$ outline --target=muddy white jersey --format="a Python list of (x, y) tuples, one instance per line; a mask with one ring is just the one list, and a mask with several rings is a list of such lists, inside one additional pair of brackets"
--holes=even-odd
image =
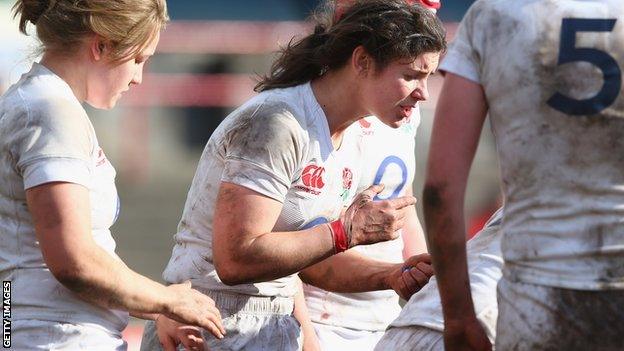
[[(375, 117), (368, 117), (350, 126), (347, 132), (361, 143), (362, 160), (361, 171), (356, 173), (357, 194), (374, 184), (384, 184), (385, 188), (376, 198), (377, 200), (394, 198), (405, 195), (405, 189), (412, 185), (415, 169), (415, 135), (420, 122), (420, 111), (416, 108), (410, 119), (399, 128), (395, 129), (387, 126)], [(400, 311), (398, 294), (391, 290), (356, 293), (333, 293), (304, 283), (304, 290), (311, 319), (314, 323), (324, 324), (359, 330), (376, 331), (384, 330), (393, 319), (397, 317)], [(402, 262), (403, 239), (400, 237), (391, 241), (363, 246), (357, 246), (352, 249), (376, 260), (398, 263)]]
[[(467, 256), (469, 277), (474, 306), (477, 317), (485, 329), (486, 333), (491, 341), (495, 339), (498, 311), (496, 287), (502, 275), (503, 260), (501, 256), (501, 241), (502, 235), (501, 230), (502, 210), (499, 209), (488, 221), (482, 230), (467, 243)], [(423, 326), (440, 332), (444, 331), (444, 322), (441, 302), (438, 289), (437, 279), (434, 275), (427, 285), (411, 297), (401, 312), (400, 316), (390, 324), (394, 327)]]
[(294, 231), (337, 219), (340, 215), (344, 199), (351, 197), (353, 171), (359, 167), (356, 163), (359, 145), (352, 138), (344, 138), (339, 150), (334, 150), (330, 136), (327, 120), (308, 83), (290, 88), (269, 90), (258, 95), (230, 114), (212, 135), (202, 155), (190, 189), (175, 239), (172, 256), (163, 274), (167, 282), (176, 283), (191, 279), (194, 286), (215, 291), (228, 291), (248, 295), (293, 297), (298, 285), (293, 275), (267, 282), (227, 286), (220, 281), (213, 264), (212, 237), (212, 225), (217, 193), (221, 182), (233, 183), (252, 190), (282, 203), (283, 207), (274, 227), (274, 231)]
[(506, 263), (505, 274), (509, 280), (556, 287), (586, 290), (624, 288), (624, 156), (624, 96), (622, 92), (622, 71), (624, 67), (624, 3), (620, 0), (480, 0), (473, 4), (463, 20), (441, 68), (481, 84), (485, 91), (493, 130), (496, 137), (506, 203), (503, 226), (503, 255)]
[(27, 73), (0, 98), (0, 278), (4, 281), (11, 281), (14, 294), (12, 298), (12, 321), (34, 320), (82, 325), (96, 325), (115, 335), (124, 329), (128, 320), (128, 312), (104, 308), (84, 301), (56, 280), (45, 263), (35, 231), (35, 226), (26, 201), (26, 190), (44, 184), (54, 182), (66, 182), (80, 185), (89, 190), (90, 232), (82, 234), (92, 236), (96, 244), (117, 260), (115, 249), (116, 245), (109, 229), (118, 217), (119, 202), (115, 185), (116, 172), (100, 147), (93, 127), (85, 111), (67, 83), (43, 65), (35, 63), (31, 70)]

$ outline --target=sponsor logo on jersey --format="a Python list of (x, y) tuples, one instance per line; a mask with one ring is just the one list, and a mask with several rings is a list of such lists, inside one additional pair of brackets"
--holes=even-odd
[(303, 182), (303, 186), (300, 185), (294, 186), (299, 189), (310, 193), (316, 195), (320, 194), (320, 190), (326, 185), (323, 180), (323, 176), (325, 172), (325, 168), (317, 165), (313, 162), (304, 168), (301, 177), (301, 181)]
[(358, 122), (361, 128), (361, 133), (366, 136), (375, 134), (374, 133), (374, 131), (372, 127), (372, 124), (365, 119), (363, 118), (359, 120), (358, 121)]

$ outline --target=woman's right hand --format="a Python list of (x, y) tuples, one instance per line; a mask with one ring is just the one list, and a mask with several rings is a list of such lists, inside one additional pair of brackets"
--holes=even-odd
[(356, 196), (354, 200), (345, 213), (343, 219), (343, 225), (349, 239), (349, 247), (366, 244), (371, 244), (396, 239), (400, 234), (396, 232), (403, 227), (405, 216), (404, 208), (416, 204), (416, 198), (412, 196), (405, 196), (387, 200), (373, 201), (374, 197), (384, 189), (384, 185), (373, 185)]
[(213, 300), (205, 294), (191, 288), (191, 282), (187, 282), (179, 284), (173, 284), (165, 288), (171, 292), (170, 297), (165, 309), (164, 315), (169, 318), (184, 324), (194, 325), (203, 328), (211, 333), (218, 339), (222, 339), (225, 334), (225, 329), (223, 326), (219, 310), (217, 309)]

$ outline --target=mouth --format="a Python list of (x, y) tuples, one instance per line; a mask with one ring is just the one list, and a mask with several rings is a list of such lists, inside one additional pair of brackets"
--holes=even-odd
[(404, 117), (408, 117), (411, 116), (413, 109), (417, 106), (411, 105), (401, 105), (400, 107), (402, 112), (402, 116)]

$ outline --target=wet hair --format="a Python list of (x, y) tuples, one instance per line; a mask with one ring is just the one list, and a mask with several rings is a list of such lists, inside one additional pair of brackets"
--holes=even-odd
[(94, 34), (98, 35), (104, 39), (111, 48), (107, 58), (116, 63), (137, 56), (149, 43), (156, 34), (163, 29), (168, 19), (167, 9), (165, 0), (18, 0), (13, 7), (13, 17), (19, 17), (19, 28), (21, 32), (27, 35), (27, 25), (29, 21), (36, 26), (36, 33), (42, 45), (41, 50), (71, 53), (78, 47), (87, 36)]
[(336, 5), (333, 1), (327, 0), (311, 17), (316, 25), (313, 32), (299, 40), (292, 39), (288, 45), (280, 50), (278, 58), (273, 64), (269, 75), (262, 77), (254, 90), (259, 92), (276, 88), (283, 88), (301, 84), (323, 75), (325, 72), (343, 67), (350, 59), (355, 48), (361, 45), (374, 61), (377, 72), (382, 70), (393, 61), (401, 59), (415, 59), (423, 53), (442, 52), (446, 50), (446, 32), (440, 20), (429, 10), (417, 4), (409, 4), (404, 0), (354, 0), (348, 7), (343, 4)]

